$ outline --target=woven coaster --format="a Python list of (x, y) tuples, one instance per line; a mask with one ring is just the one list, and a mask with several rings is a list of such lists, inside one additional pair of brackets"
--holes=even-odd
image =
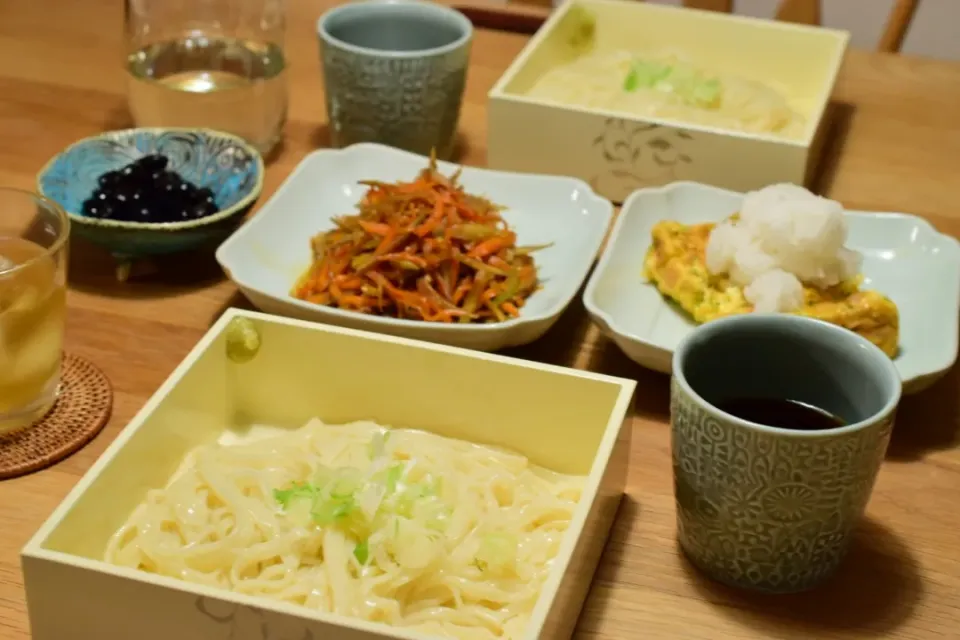
[(65, 352), (62, 363), (60, 395), (50, 411), (38, 422), (31, 426), (0, 437), (0, 479), (15, 477), (36, 471), (60, 461), (77, 451), (93, 439), (107, 423), (112, 408), (113, 392), (109, 381), (100, 369), (85, 359)]

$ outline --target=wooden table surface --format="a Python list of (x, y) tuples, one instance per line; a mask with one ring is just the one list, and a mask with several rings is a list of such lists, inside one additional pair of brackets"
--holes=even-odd
[[(760, 597), (717, 586), (697, 576), (679, 555), (674, 540), (674, 516), (668, 431), (668, 379), (633, 365), (591, 325), (578, 301), (546, 337), (512, 355), (638, 379), (630, 486), (580, 621), (577, 638), (794, 638), (960, 638), (960, 425), (960, 382), (956, 370), (930, 390), (904, 401), (888, 456), (868, 508), (868, 516), (845, 565), (834, 581), (812, 593), (787, 597)], [(29, 636), (18, 553), (23, 544), (224, 309), (247, 304), (208, 257), (168, 260), (158, 270), (124, 286), (115, 282), (111, 261), (96, 249), (74, 242), (71, 266), (67, 348), (98, 363), (115, 385), (115, 409), (109, 425), (92, 444), (57, 466), (22, 478), (0, 482), (0, 640), (21, 640)], [(960, 64), (852, 51), (835, 92), (843, 121), (817, 187), (852, 208), (903, 211), (923, 215), (944, 232), (960, 234), (957, 181), (960, 167)], [(127, 125), (121, 57), (122, 2), (118, 0), (9, 0), (0, 4), (0, 184), (32, 189), (36, 171), (58, 150), (80, 137)], [(268, 168), (263, 202), (307, 152), (328, 143), (314, 31), (315, 19), (329, 3), (322, 0), (289, 2), (290, 117), (282, 151)], [(476, 36), (461, 126), (466, 142), (463, 163), (485, 164), (486, 93), (527, 40), (523, 36), (481, 31)]]

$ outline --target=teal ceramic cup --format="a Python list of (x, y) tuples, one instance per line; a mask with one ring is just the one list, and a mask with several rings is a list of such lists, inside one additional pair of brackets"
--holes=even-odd
[(326, 104), (332, 143), (339, 147), (361, 142), (375, 142), (426, 155), (433, 151), (442, 159), (452, 155), (465, 83), (473, 30), (471, 22), (463, 14), (449, 7), (419, 0), (365, 0), (341, 5), (322, 15), (317, 25), (325, 84)]
[[(785, 314), (746, 314), (713, 321), (695, 329), (674, 351), (671, 390), (672, 450), (679, 544), (691, 563), (713, 579), (736, 586), (771, 592), (791, 592), (809, 589), (830, 576), (839, 566), (869, 498), (888, 445), (902, 384), (892, 361), (869, 341), (843, 328), (814, 319)], [(793, 400), (817, 407), (843, 420), (842, 426), (818, 430), (799, 430), (745, 420), (717, 408), (740, 398)]]

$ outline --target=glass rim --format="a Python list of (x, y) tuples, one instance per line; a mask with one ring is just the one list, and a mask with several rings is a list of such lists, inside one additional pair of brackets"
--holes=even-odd
[[(316, 21), (316, 30), (321, 41), (327, 45), (339, 48), (355, 55), (394, 60), (407, 60), (440, 57), (460, 50), (472, 42), (475, 30), (473, 24), (467, 16), (456, 7), (422, 0), (361, 0), (363, 1), (336, 5), (323, 13)], [(427, 16), (447, 19), (456, 24), (461, 33), (454, 39), (441, 45), (412, 50), (379, 49), (350, 42), (335, 35), (330, 29), (331, 23), (344, 16), (354, 16), (362, 18), (383, 17), (393, 9), (412, 8), (421, 12), (421, 16)]]
[[(699, 326), (682, 340), (675, 349), (672, 360), (672, 378), (678, 388), (692, 400), (698, 409), (738, 428), (780, 437), (802, 440), (829, 438), (869, 430), (888, 420), (894, 415), (901, 400), (903, 384), (900, 374), (893, 362), (880, 348), (863, 336), (838, 325), (813, 317), (771, 312), (754, 313), (726, 316)], [(698, 341), (738, 331), (743, 332), (752, 326), (774, 326), (779, 329), (808, 327), (810, 333), (803, 334), (800, 339), (818, 342), (825, 336), (833, 336), (854, 346), (872, 360), (871, 366), (884, 380), (879, 384), (889, 383), (889, 393), (879, 408), (860, 420), (836, 427), (811, 431), (803, 431), (750, 421), (724, 411), (705, 399), (686, 377), (686, 365), (690, 350), (697, 348)]]
[(43, 252), (25, 261), (7, 269), (0, 269), (0, 275), (5, 276), (27, 268), (40, 261), (60, 251), (66, 243), (70, 234), (70, 220), (64, 208), (56, 201), (42, 194), (25, 189), (14, 187), (0, 186), (0, 194), (4, 193), (13, 194), (29, 197), (36, 203), (45, 207), (52, 211), (60, 222), (60, 228), (55, 239), (49, 246), (43, 247)]

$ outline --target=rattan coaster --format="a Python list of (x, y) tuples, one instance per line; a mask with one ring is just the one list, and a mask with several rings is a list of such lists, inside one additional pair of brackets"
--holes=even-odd
[(36, 471), (60, 461), (80, 449), (97, 435), (107, 422), (112, 408), (113, 392), (109, 381), (100, 369), (81, 357), (65, 353), (62, 362), (60, 395), (52, 408), (40, 421), (29, 427), (0, 437), (0, 479), (15, 477)]

